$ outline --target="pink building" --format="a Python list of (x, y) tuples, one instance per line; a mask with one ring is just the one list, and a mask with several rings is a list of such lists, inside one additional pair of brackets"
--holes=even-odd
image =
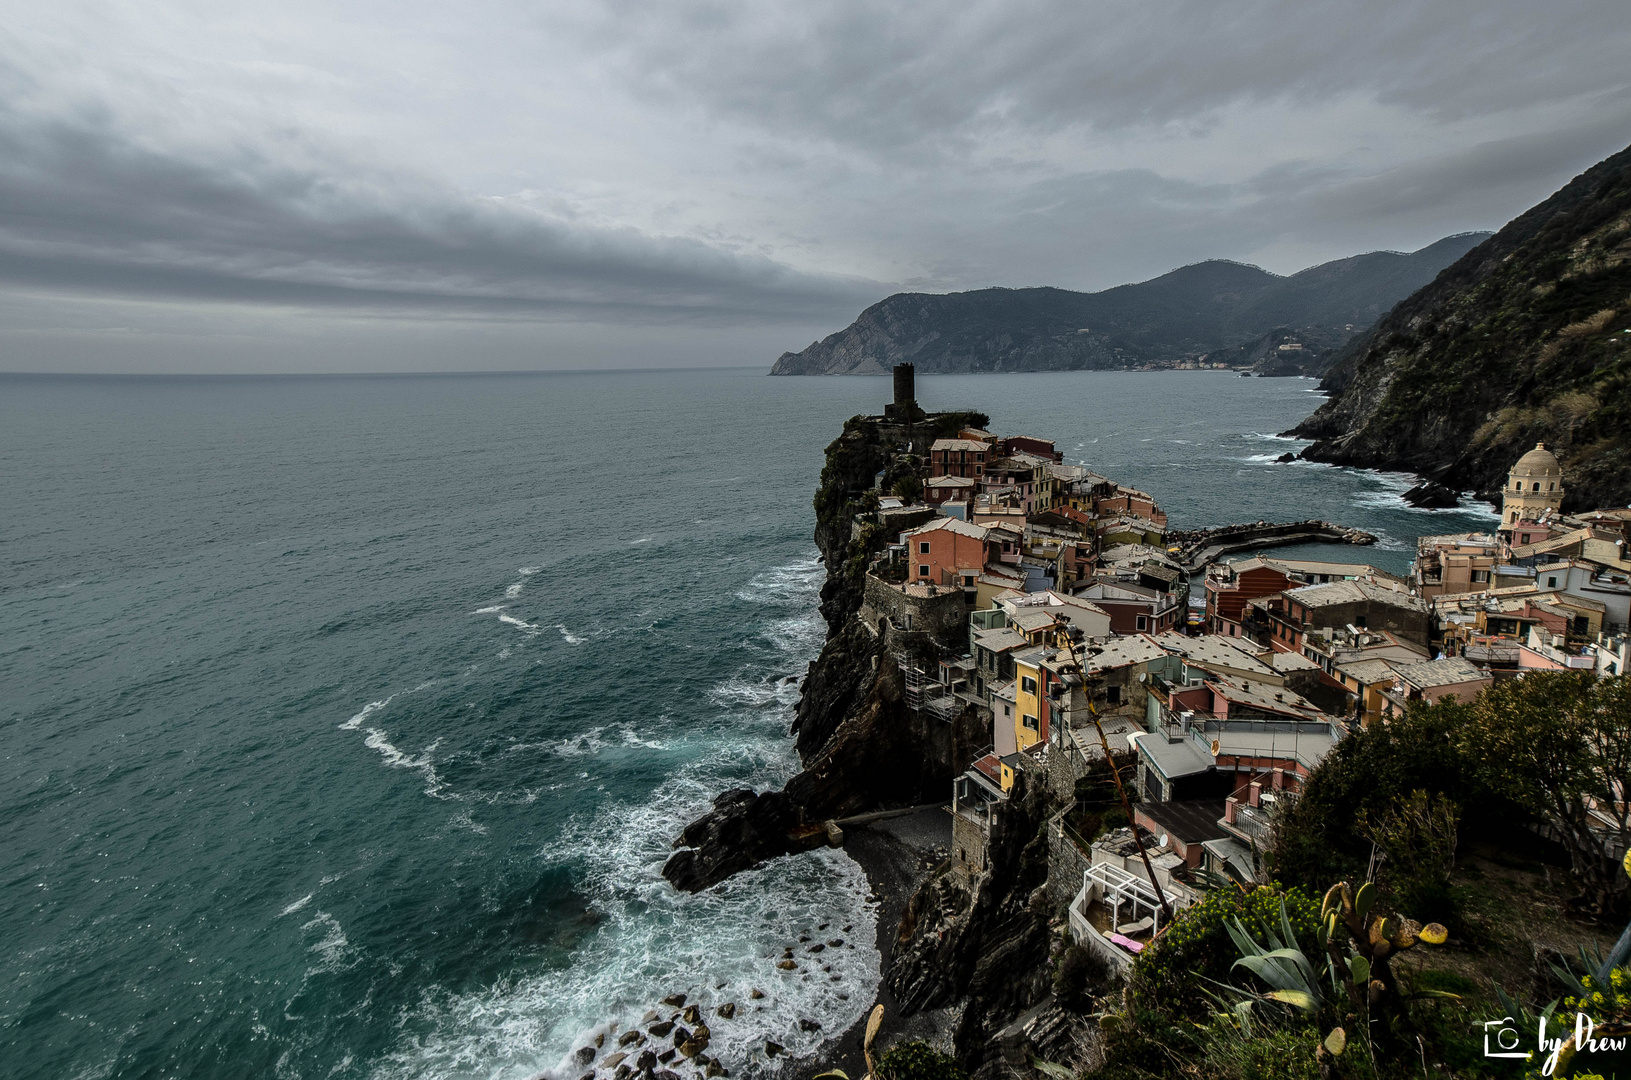
[(939, 518), (903, 535), (908, 563), (908, 582), (915, 584), (931, 584), (939, 586), (973, 588), (987, 561), (993, 561), (988, 528), (953, 518)]

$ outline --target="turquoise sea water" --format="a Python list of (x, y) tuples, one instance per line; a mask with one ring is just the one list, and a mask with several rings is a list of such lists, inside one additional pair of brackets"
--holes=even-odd
[[(577, 1077), (570, 1054), (606, 1022), (628, 1023), (676, 989), (719, 1003), (764, 988), (762, 1007), (714, 1027), (714, 1052), (748, 1076), (776, 1071), (750, 1052), (767, 1035), (802, 1053), (861, 1015), (879, 973), (865, 882), (852, 861), (835, 851), (779, 861), (699, 897), (676, 897), (657, 875), (674, 832), (724, 786), (776, 784), (797, 767), (785, 734), (800, 675), (821, 644), (810, 501), (824, 448), (847, 416), (882, 405), (888, 379), (769, 379), (754, 371), (695, 371), (381, 378), (0, 378), (0, 1060), (11, 1077)], [(1179, 526), (1320, 515), (1384, 535), (1362, 558), (1402, 570), (1416, 533), (1492, 525), (1486, 512), (1414, 512), (1397, 501), (1406, 479), (1269, 461), (1291, 444), (1272, 438), (1319, 403), (1309, 383), (1214, 374), (1080, 374), (922, 378), (925, 406), (984, 408), (998, 430), (1057, 436), (1068, 458), (1155, 493)], [(790, 979), (772, 967), (783, 945), (820, 924), (852, 927), (823, 977)]]

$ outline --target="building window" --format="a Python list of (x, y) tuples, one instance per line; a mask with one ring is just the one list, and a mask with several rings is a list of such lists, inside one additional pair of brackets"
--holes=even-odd
[(1538, 481), (1533, 484), (1533, 491), (1537, 492), (1542, 489)]
[(1117, 686), (1110, 686), (1106, 688), (1106, 699), (1109, 704), (1118, 705), (1121, 703), (1121, 687)]
[(930, 567), (926, 564), (920, 564), (918, 568), (918, 573), (920, 577), (927, 577), (930, 572)]
[(1039, 721), (1036, 716), (1025, 714), (1022, 718), (1022, 724), (1028, 730), (1039, 731)]
[(1035, 694), (1037, 687), (1035, 679), (1028, 677), (1021, 677), (1021, 687), (1023, 692), (1029, 694)]
[(1471, 580), (1476, 583), (1488, 582), (1490, 579), (1490, 571), (1486, 570), (1475, 570), (1471, 572)]
[(1139, 631), (1143, 631), (1148, 629), (1148, 617), (1143, 615), (1136, 616), (1136, 629)]
[(1559, 580), (1554, 576), (1549, 576), (1548, 581), (1548, 588), (1556, 588)]
[(931, 545), (929, 541), (921, 541), (919, 544), (919, 554), (930, 554)]

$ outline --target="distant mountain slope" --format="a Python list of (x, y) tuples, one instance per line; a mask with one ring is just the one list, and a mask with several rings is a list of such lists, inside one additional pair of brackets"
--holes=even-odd
[(1449, 237), (1415, 253), (1376, 252), (1327, 263), (1285, 278), (1245, 264), (1216, 260), (1184, 267), (1146, 282), (1086, 294), (1054, 288), (988, 289), (952, 294), (901, 293), (868, 307), (851, 326), (797, 353), (785, 353), (773, 366), (771, 374), (873, 374), (909, 360), (922, 372), (1017, 371), (1126, 368), (1169, 365), (1223, 350), (1213, 361), (1244, 362), (1286, 340), (1305, 344), (1291, 374), (1310, 367), (1323, 372), (1320, 360), (1489, 234)]
[(1320, 461), (1417, 472), (1457, 488), (1495, 496), (1514, 460), (1540, 440), (1557, 452), (1565, 470), (1568, 509), (1625, 504), (1631, 497), (1631, 172), (1631, 147), (1590, 169), (1458, 260), (1426, 287), (1410, 296), (1338, 357), (1323, 385), (1337, 393), (1295, 431), (1317, 441), (1304, 455)]

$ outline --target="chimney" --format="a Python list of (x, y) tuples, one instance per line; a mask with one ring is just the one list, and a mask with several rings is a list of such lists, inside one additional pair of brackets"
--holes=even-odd
[(1272, 789), (1277, 790), (1284, 790), (1284, 769), (1281, 767), (1275, 767), (1272, 772)]
[(1225, 822), (1232, 824), (1236, 822), (1236, 814), (1238, 801), (1234, 796), (1226, 797), (1224, 817)]
[(1250, 783), (1248, 800), (1250, 806), (1255, 807), (1260, 806), (1261, 782), (1255, 780)]

